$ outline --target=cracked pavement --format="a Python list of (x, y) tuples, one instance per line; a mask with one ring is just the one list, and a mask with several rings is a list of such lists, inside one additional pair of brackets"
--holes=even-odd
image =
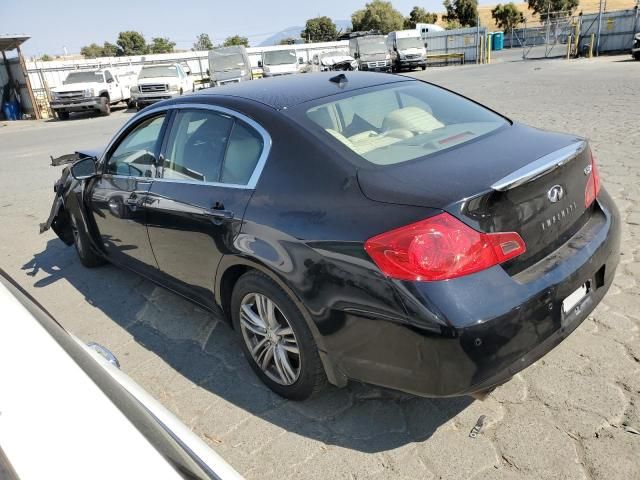
[[(117, 355), (124, 371), (149, 391), (249, 479), (293, 478), (408, 479), (640, 479), (640, 296), (638, 255), (640, 178), (638, 166), (640, 147), (640, 62), (631, 62), (628, 55), (587, 60), (549, 60), (433, 69), (413, 74), (457, 91), (531, 126), (580, 134), (591, 139), (605, 187), (616, 201), (623, 219), (622, 258), (612, 289), (591, 316), (560, 346), (481, 402), (469, 398), (427, 399), (358, 384), (342, 389), (329, 388), (322, 396), (303, 403), (287, 402), (265, 388), (246, 364), (233, 332), (223, 321), (178, 297), (133, 274), (109, 266), (92, 270), (82, 268), (72, 248), (67, 248), (50, 232), (38, 236), (38, 223), (46, 219), (60, 169), (49, 167), (49, 157), (105, 143), (131, 113), (118, 111), (108, 118), (79, 117), (67, 122), (18, 122), (0, 127), (0, 264), (70, 331), (83, 340), (101, 342)], [(482, 414), (485, 423), (475, 439), (468, 435)]]

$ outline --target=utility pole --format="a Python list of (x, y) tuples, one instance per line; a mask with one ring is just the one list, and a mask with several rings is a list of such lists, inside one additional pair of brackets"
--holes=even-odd
[(601, 29), (602, 24), (603, 4), (604, 0), (600, 0), (599, 6), (598, 25), (597, 29), (596, 50), (596, 56), (599, 56), (600, 45)]

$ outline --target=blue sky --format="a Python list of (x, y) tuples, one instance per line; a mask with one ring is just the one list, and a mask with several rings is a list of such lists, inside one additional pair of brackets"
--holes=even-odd
[[(207, 32), (216, 43), (236, 33), (249, 37), (251, 45), (256, 45), (271, 34), (290, 26), (303, 25), (306, 19), (319, 15), (326, 15), (334, 19), (349, 19), (352, 12), (364, 6), (366, 0), (324, 0), (312, 2), (289, 0), (244, 0), (240, 1), (184, 0), (156, 0), (152, 2), (113, 0), (102, 1), (88, 0), (0, 0), (0, 34), (26, 33), (32, 37), (23, 47), (25, 55), (61, 54), (65, 45), (69, 53), (77, 53), (83, 45), (93, 42), (102, 44), (105, 40), (115, 42), (118, 32), (125, 30), (136, 30), (142, 32), (148, 40), (156, 36), (167, 36), (177, 44), (176, 48), (189, 49), (195, 40), (196, 34)], [(393, 0), (393, 5), (405, 15), (417, 4), (431, 11), (442, 11), (442, 0)]]

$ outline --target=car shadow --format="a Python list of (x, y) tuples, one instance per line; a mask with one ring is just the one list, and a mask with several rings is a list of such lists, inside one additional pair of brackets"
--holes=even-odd
[[(174, 404), (168, 404), (195, 432), (208, 439), (222, 437), (233, 429), (226, 429), (227, 416), (236, 418), (238, 413), (223, 414), (210, 405), (228, 408), (230, 404), (290, 432), (329, 444), (368, 453), (385, 451), (430, 438), (437, 429), (471, 405), (473, 398), (429, 399), (352, 382), (342, 390), (331, 386), (318, 396), (303, 402), (290, 402), (274, 394), (260, 382), (244, 359), (235, 333), (225, 320), (134, 274), (108, 265), (95, 269), (87, 269), (81, 266), (73, 247), (67, 247), (57, 239), (50, 239), (43, 251), (34, 255), (22, 268), (37, 288), (46, 288), (59, 281), (66, 282), (82, 294), (88, 303), (99, 309), (115, 323), (127, 331), (139, 345), (163, 359), (177, 373), (178, 379), (200, 387), (171, 394)], [(158, 389), (142, 380), (143, 386), (162, 401), (166, 400), (162, 394), (171, 386), (165, 385)], [(125, 351), (120, 346), (104, 343), (119, 356)], [(128, 363), (120, 358), (125, 372), (139, 367)], [(63, 325), (68, 325), (64, 318), (56, 318)], [(96, 341), (100, 342), (100, 332), (95, 332)], [(198, 417), (197, 423), (188, 420)]]

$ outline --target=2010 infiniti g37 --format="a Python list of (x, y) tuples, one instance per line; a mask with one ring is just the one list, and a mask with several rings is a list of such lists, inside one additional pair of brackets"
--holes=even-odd
[(56, 197), (47, 223), (67, 245), (75, 244), (81, 262), (89, 268), (107, 261), (135, 271), (207, 308), (222, 310), (239, 335), (245, 355), (259, 377), (278, 394), (304, 400), (328, 382), (340, 386), (352, 379), (428, 396), (452, 396), (484, 392), (505, 381), (553, 348), (585, 319), (610, 287), (619, 258), (619, 216), (610, 196), (603, 190), (589, 144), (582, 138), (534, 129), (514, 122), (467, 99), (433, 85), (400, 76), (356, 72), (290, 76), (217, 88), (154, 105), (131, 118), (101, 153), (78, 153), (55, 186)]

